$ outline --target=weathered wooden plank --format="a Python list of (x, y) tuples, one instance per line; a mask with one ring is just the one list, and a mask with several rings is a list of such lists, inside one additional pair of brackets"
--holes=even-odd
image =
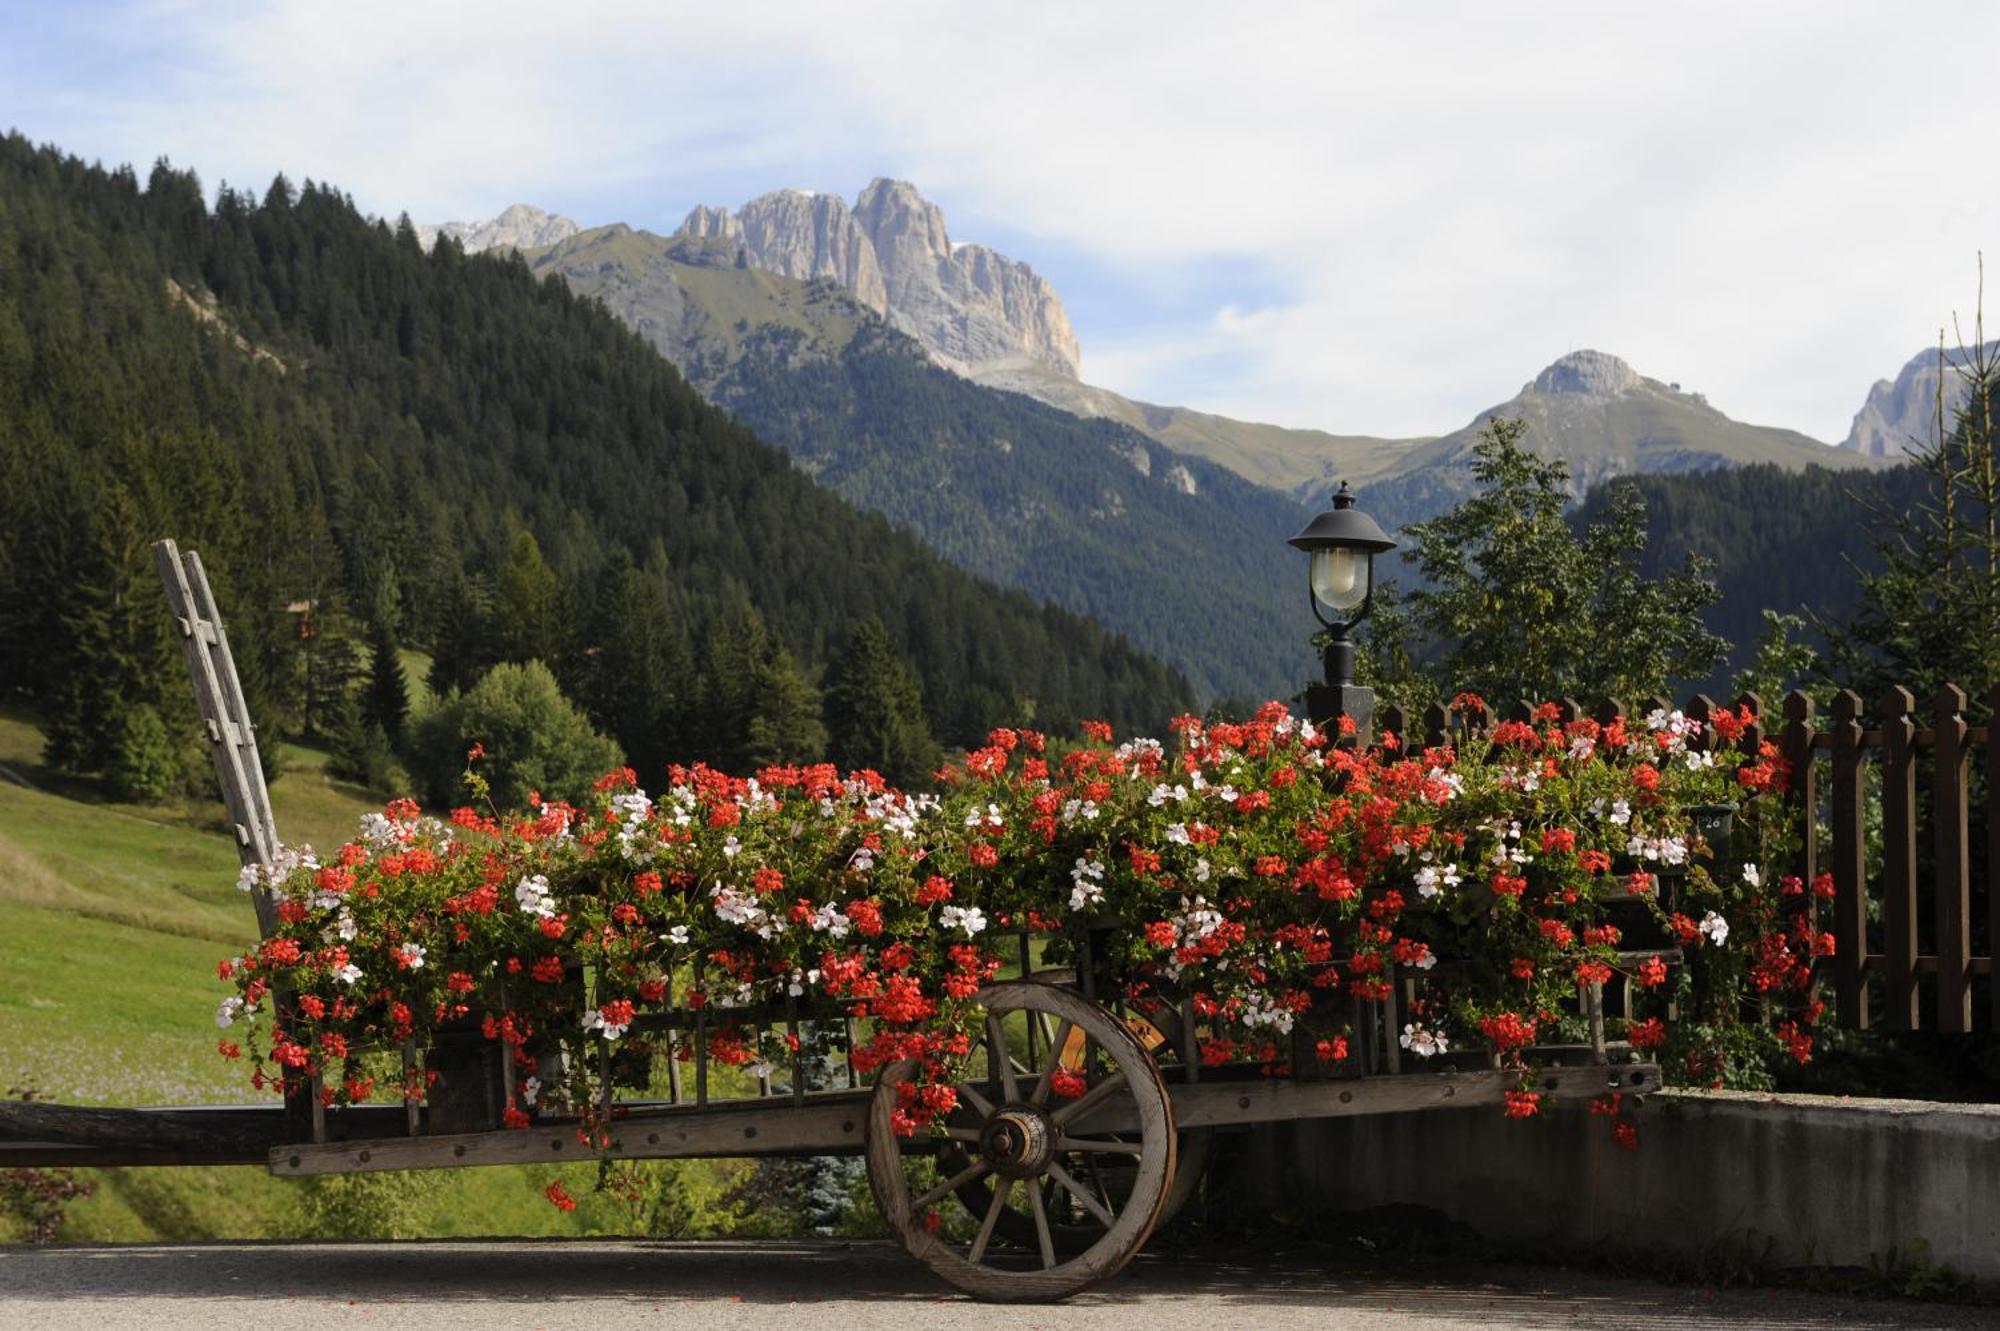
[(234, 726), (233, 738), (244, 777), (246, 802), (273, 853), (280, 844), (257, 743), (256, 732), (229, 645), (228, 636), (198, 552), (191, 550), (182, 553), (182, 561), (195, 608), (210, 630), (205, 639), (224, 709)]
[(1864, 821), (1863, 758), (1861, 749), (1860, 698), (1850, 690), (1842, 690), (1834, 697), (1832, 721), (1832, 768), (1829, 781), (1833, 848), (1831, 869), (1835, 880), (1834, 934), (1835, 938), (1836, 1015), (1840, 1025), (1849, 1029), (1866, 1029), (1870, 1023), (1868, 986), (1862, 965), (1868, 950)]
[(1964, 1034), (1972, 1030), (1972, 995), (1968, 972), (1971, 955), (1971, 916), (1968, 824), (1966, 724), (1963, 714), (1968, 700), (1963, 690), (1949, 683), (1939, 690), (1933, 709), (1934, 748), (1932, 817), (1935, 841), (1935, 915), (1938, 958), (1937, 996), (1938, 1028), (1945, 1033)]
[[(282, 1105), (125, 1108), (69, 1105), (45, 1101), (0, 1101), (0, 1143), (49, 1145), (88, 1150), (172, 1153), (210, 1160), (260, 1161), (271, 1147), (284, 1141), (297, 1129)], [(351, 1136), (396, 1131), (403, 1119), (400, 1105), (344, 1108), (329, 1114), (329, 1132)]]
[(1914, 962), (1918, 952), (1916, 896), (1916, 767), (1914, 755), (1914, 695), (1897, 685), (1887, 690), (1880, 704), (1885, 738), (1881, 774), (1884, 870), (1883, 951), (1888, 960), (1883, 999), (1885, 1028), (1894, 1031), (1915, 1030), (1919, 1021)]
[(1800, 874), (1809, 886), (1819, 872), (1819, 849), (1817, 816), (1819, 787), (1818, 772), (1814, 759), (1815, 734), (1811, 726), (1815, 707), (1812, 697), (1795, 689), (1785, 698), (1784, 711), (1786, 722), (1780, 738), (1780, 750), (1789, 768), (1789, 797), (1793, 804), (1801, 839)]
[[(1341, 1117), (1497, 1104), (1505, 1091), (1521, 1084), (1517, 1073), (1477, 1070), (1439, 1073), (1410, 1073), (1321, 1082), (1297, 1082), (1280, 1079), (1170, 1087), (1176, 1129), (1317, 1118)], [(1650, 1064), (1544, 1069), (1537, 1088), (1558, 1100), (1588, 1099), (1616, 1089), (1628, 1094), (1645, 1094), (1660, 1088), (1659, 1067)], [(1120, 1126), (1110, 1122), (1100, 1124), (1087, 1116), (1083, 1128), (1089, 1132), (1116, 1131)]]
[(1442, 747), (1450, 742), (1450, 716), (1443, 703), (1434, 701), (1424, 711), (1424, 746), (1433, 748)]
[[(171, 539), (154, 544), (155, 561), (180, 633), (199, 712), (204, 720), (221, 791), (234, 828), (240, 861), (245, 865), (270, 865), (277, 842), (244, 769), (244, 757), (255, 754), (254, 736), (239, 733), (210, 643), (221, 635), (205, 616), (189, 575), (189, 567)], [(268, 936), (276, 926), (275, 904), (261, 886), (251, 893), (261, 935)]]
[[(611, 1123), (611, 1159), (661, 1159), (782, 1155), (855, 1154), (863, 1149), (867, 1092), (842, 1092), (810, 1096), (801, 1107), (750, 1100), (700, 1109), (685, 1106), (657, 1114), (635, 1114)], [(523, 1129), (412, 1138), (390, 1137), (368, 1141), (278, 1147), (269, 1152), (270, 1171), (281, 1176), (488, 1165), (597, 1160), (599, 1152), (578, 1143), (575, 1123), (563, 1122)]]
[[(1988, 842), (1987, 889), (1988, 952), (2000, 959), (2000, 743), (1990, 736), (1985, 742), (1985, 764), (1988, 799), (1987, 812), (1987, 838)], [(1989, 735), (2000, 731), (2000, 697), (2000, 684), (1996, 684), (1988, 696)], [(1996, 977), (1990, 991), (1992, 1029), (2000, 1031), (2000, 977)]]

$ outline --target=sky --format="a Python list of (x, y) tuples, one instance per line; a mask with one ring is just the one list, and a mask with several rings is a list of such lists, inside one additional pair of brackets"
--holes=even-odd
[(262, 188), (279, 171), (341, 186), (368, 212), (426, 221), (483, 218), (523, 200), (593, 225), (617, 221), (666, 232), (697, 202), (730, 205), (787, 185), (853, 196), (875, 175), (908, 178), (946, 211), (954, 241), (977, 240), (1036, 267), (1063, 296), (1084, 349), (1084, 379), (1145, 400), (1342, 433), (1437, 434), (1461, 426), (1569, 350), (1594, 347), (1697, 392), (1734, 417), (1839, 441), (1868, 389), (1976, 309), (1979, 252), (2000, 237), (2000, 174), (1989, 167), (2000, 102), (1990, 86), (2000, 7), (1976, 3), (1485, 3), (1240, 5), (1151, 3), (573, 3), (276, 0), (0, 3), (0, 124), (106, 164), (169, 159), (215, 185)]

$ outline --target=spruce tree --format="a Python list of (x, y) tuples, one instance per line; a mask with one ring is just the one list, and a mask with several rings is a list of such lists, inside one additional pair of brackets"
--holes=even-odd
[(560, 581), (545, 561), (539, 544), (532, 533), (522, 528), (513, 535), (507, 558), (496, 579), (493, 620), (497, 648), (502, 660), (555, 662), (562, 644)]
[(921, 691), (914, 673), (895, 651), (885, 626), (873, 615), (860, 623), (827, 673), (825, 707), (832, 759), (847, 768), (872, 768), (897, 784), (913, 784), (926, 778), (936, 766), (938, 751), (924, 712)]
[(404, 735), (409, 712), (408, 686), (393, 632), (383, 620), (377, 619), (370, 627), (371, 655), (368, 686), (362, 702), (361, 712), (364, 722), (379, 728), (392, 746), (400, 744)]

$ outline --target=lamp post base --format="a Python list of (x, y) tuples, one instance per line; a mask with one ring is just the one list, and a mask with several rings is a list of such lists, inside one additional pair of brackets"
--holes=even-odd
[[(1315, 726), (1323, 728), (1339, 743), (1350, 743), (1357, 747), (1364, 747), (1373, 742), (1372, 724), (1376, 697), (1372, 689), (1351, 684), (1334, 685), (1317, 684), (1307, 687), (1305, 698), (1307, 715)], [(1343, 734), (1342, 718), (1351, 718), (1355, 727), (1351, 734)]]

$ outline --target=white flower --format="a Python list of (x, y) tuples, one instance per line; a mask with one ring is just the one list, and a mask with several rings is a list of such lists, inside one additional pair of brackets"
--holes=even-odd
[(538, 1077), (530, 1076), (523, 1085), (521, 1096), (524, 1105), (531, 1108), (536, 1105), (542, 1085)]
[(1158, 808), (1168, 801), (1183, 802), (1189, 798), (1188, 788), (1183, 785), (1170, 786), (1161, 782), (1155, 786), (1147, 798), (1148, 806)]
[(619, 1040), (628, 1028), (629, 1023), (612, 1022), (605, 1017), (601, 1011), (594, 1009), (584, 1015), (581, 1028), (587, 1033), (600, 1032), (606, 1041)]
[(1081, 911), (1100, 902), (1103, 897), (1104, 866), (1099, 862), (1083, 856), (1075, 860), (1071, 873), (1073, 886), (1070, 901), (1070, 908), (1074, 911)]
[(740, 893), (718, 882), (710, 891), (716, 913), (724, 922), (755, 927), (766, 922), (766, 913), (754, 898)]
[(788, 993), (794, 997), (803, 996), (811, 985), (819, 983), (821, 972), (817, 967), (806, 971), (794, 970), (789, 978)]
[(653, 805), (644, 790), (635, 790), (614, 796), (610, 801), (610, 809), (619, 815), (622, 821), (642, 821), (651, 816)]
[(1166, 830), (1166, 837), (1170, 844), (1185, 845), (1191, 844), (1187, 827), (1181, 823), (1176, 823), (1169, 826)]
[(1098, 816), (1099, 810), (1095, 801), (1072, 799), (1065, 803), (1060, 816), (1061, 822), (1065, 825), (1072, 824), (1080, 820), (1087, 821), (1095, 820)]
[(241, 868), (237, 882), (239, 890), (247, 893), (259, 886), (262, 880), (262, 867), (255, 863), (245, 865)]
[(534, 875), (523, 878), (514, 891), (521, 912), (551, 919), (555, 914), (553, 895), (548, 879), (542, 875)]
[(362, 970), (350, 961), (333, 972), (335, 978), (344, 984), (351, 986), (357, 983), (363, 976)]
[(1630, 823), (1631, 817), (1631, 808), (1628, 802), (1623, 800), (1618, 800), (1611, 805), (1610, 821), (1615, 825), (1626, 825)]
[(990, 803), (984, 811), (974, 808), (966, 815), (963, 825), (967, 828), (978, 828), (999, 829), (1004, 827), (1004, 816), (996, 804)]
[(1442, 892), (1441, 881), (1443, 873), (1435, 866), (1427, 865), (1419, 869), (1415, 877), (1415, 885), (1420, 896), (1426, 898), (1437, 896)]
[(816, 932), (826, 932), (836, 939), (843, 938), (849, 930), (851, 920), (832, 903), (826, 903), (815, 911), (809, 922), (811, 928)]
[(742, 847), (739, 839), (733, 834), (726, 837), (722, 849), (725, 858), (732, 860), (740, 853)]
[(215, 1020), (218, 1028), (227, 1028), (233, 1025), (238, 1015), (242, 1013), (245, 1007), (245, 1000), (239, 996), (230, 996), (222, 1001), (215, 1014)]
[(1198, 858), (1193, 870), (1193, 876), (1197, 882), (1208, 882), (1211, 876), (1211, 867), (1209, 861), (1205, 857)]
[(975, 936), (987, 927), (987, 921), (980, 907), (961, 907), (953, 905), (944, 905), (939, 912), (939, 925), (947, 930), (962, 929), (968, 937)]
[(1757, 866), (1752, 863), (1747, 863), (1742, 866), (1741, 872), (1744, 882), (1752, 887), (1761, 887), (1761, 875)]
[(751, 1075), (761, 1081), (770, 1077), (776, 1069), (776, 1065), (761, 1058), (745, 1066), (747, 1072)]
[(1448, 1052), (1448, 1043), (1443, 1031), (1433, 1032), (1419, 1024), (1411, 1024), (1404, 1027), (1399, 1040), (1401, 1046), (1421, 1058), (1428, 1058)]
[(1226, 802), (1233, 803), (1239, 799), (1239, 792), (1230, 784), (1225, 784), (1216, 790), (1217, 797)]
[(687, 925), (675, 925), (664, 936), (666, 941), (675, 946), (685, 946), (689, 940), (689, 931)]
[(1730, 929), (1726, 920), (1717, 912), (1709, 911), (1705, 915), (1698, 927), (1714, 946), (1720, 947), (1725, 945)]
[(1687, 768), (1692, 771), (1697, 771), (1706, 768), (1713, 768), (1715, 764), (1715, 756), (1712, 752), (1700, 751), (1690, 751), (1684, 755), (1684, 761)]
[(343, 941), (353, 941), (358, 935), (358, 925), (351, 912), (344, 908), (339, 913), (336, 919), (336, 932)]
[(422, 945), (414, 943), (405, 943), (398, 948), (395, 954), (407, 969), (414, 970), (423, 968), (426, 951)]

